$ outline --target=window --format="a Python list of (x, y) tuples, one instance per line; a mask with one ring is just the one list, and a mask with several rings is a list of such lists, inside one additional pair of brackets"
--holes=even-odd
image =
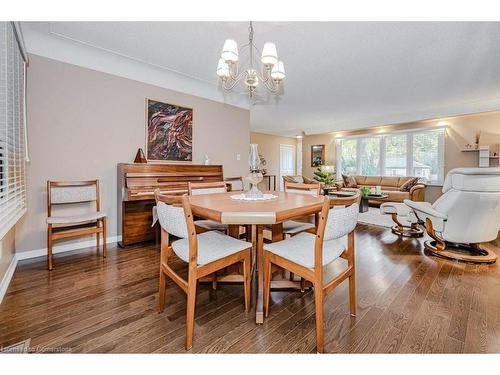
[(341, 168), (337, 170), (342, 170), (344, 174), (355, 174), (357, 169), (357, 145), (356, 140), (346, 140), (341, 143), (340, 147), (341, 163)]
[(385, 167), (383, 175), (390, 176), (407, 176), (407, 136), (404, 134), (396, 134), (394, 135), (388, 135), (385, 139)]
[(25, 63), (18, 40), (22, 40), (14, 23), (8, 22), (0, 22), (0, 240), (26, 210), (25, 162), (26, 158), (25, 141), (24, 110), (24, 81)]
[(435, 128), (430, 130), (417, 130), (402, 132), (387, 133), (383, 135), (377, 135), (361, 137), (341, 138), (336, 140), (336, 157), (338, 174), (361, 175), (408, 176), (416, 176), (429, 183), (439, 184), (443, 182), (444, 172), (444, 128)]

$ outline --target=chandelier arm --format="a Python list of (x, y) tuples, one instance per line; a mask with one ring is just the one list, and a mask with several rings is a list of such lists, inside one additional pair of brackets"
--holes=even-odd
[(271, 91), (275, 90), (276, 92), (279, 91), (280, 82), (273, 79), (272, 78), (270, 75), (265, 76), (261, 75), (258, 75), (261, 82), (265, 85), (267, 89)]
[(271, 93), (275, 94), (279, 93), (280, 89), (280, 82), (272, 79), (271, 79), (267, 81), (263, 81), (263, 82), (266, 87)]
[(222, 87), (226, 90), (231, 90), (240, 82), (236, 80), (233, 80), (231, 83), (227, 84), (228, 80), (223, 80), (222, 83)]

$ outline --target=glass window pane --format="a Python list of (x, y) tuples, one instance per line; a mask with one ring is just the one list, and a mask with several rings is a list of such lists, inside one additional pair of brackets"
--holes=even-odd
[(407, 158), (407, 138), (406, 134), (396, 135), (390, 135), (386, 137), (385, 142), (385, 169), (384, 174), (388, 176), (406, 176)]
[(369, 138), (360, 140), (361, 144), (361, 175), (365, 175), (372, 176), (380, 174), (379, 170), (380, 152), (380, 138), (378, 137)]
[(341, 145), (341, 173), (347, 175), (357, 175), (356, 160), (356, 155), (357, 139), (351, 139), (349, 140), (342, 140)]
[(428, 131), (421, 133), (417, 133), (413, 135), (413, 176), (419, 177), (428, 181), (438, 181), (439, 159), (439, 131)]

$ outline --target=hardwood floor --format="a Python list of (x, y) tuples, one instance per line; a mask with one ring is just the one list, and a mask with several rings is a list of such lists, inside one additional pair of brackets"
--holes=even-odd
[[(325, 298), (325, 351), (332, 353), (466, 353), (500, 352), (500, 265), (469, 265), (423, 256), (423, 240), (398, 238), (385, 228), (358, 225), (356, 237), (357, 287), (358, 314), (355, 318), (349, 315), (347, 282)], [(47, 272), (45, 258), (20, 262), (0, 309), (0, 347), (30, 338), (32, 350), (40, 352), (119, 353), (184, 352), (186, 296), (172, 282), (168, 282), (165, 313), (157, 313), (159, 249), (152, 244), (121, 249), (111, 246), (105, 261), (91, 249), (76, 253), (55, 255), (55, 270)], [(218, 290), (214, 292), (209, 284), (202, 284), (198, 291), (193, 353), (315, 352), (315, 327), (313, 292), (272, 291), (270, 315), (261, 326), (256, 326), (254, 313), (244, 313), (242, 285), (219, 284)], [(179, 269), (185, 268), (184, 263), (178, 262)]]

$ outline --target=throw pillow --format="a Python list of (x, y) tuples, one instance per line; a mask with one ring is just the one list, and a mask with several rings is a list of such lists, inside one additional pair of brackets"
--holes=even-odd
[(352, 176), (341, 175), (344, 183), (344, 187), (349, 188), (357, 188), (357, 184), (356, 179)]
[(399, 190), (405, 192), (409, 192), (413, 186), (414, 186), (419, 183), (418, 182), (419, 179), (416, 177), (410, 179), (401, 185)]

